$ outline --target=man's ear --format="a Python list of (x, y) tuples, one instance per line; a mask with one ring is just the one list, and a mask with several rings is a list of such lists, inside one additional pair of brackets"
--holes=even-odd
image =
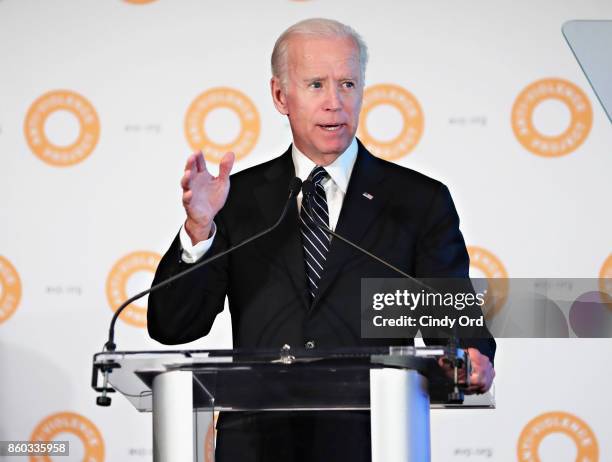
[(279, 79), (276, 77), (272, 77), (270, 83), (271, 92), (273, 101), (276, 108), (281, 114), (285, 115), (289, 115), (287, 104), (286, 96)]

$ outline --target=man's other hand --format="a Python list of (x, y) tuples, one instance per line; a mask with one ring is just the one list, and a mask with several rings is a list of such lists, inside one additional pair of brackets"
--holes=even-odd
[(495, 375), (495, 371), (488, 357), (475, 348), (468, 348), (467, 350), (471, 363), (471, 370), (470, 383), (466, 390), (466, 394), (485, 393), (491, 388)]
[[(471, 366), (470, 384), (463, 390), (467, 394), (481, 394), (486, 392), (490, 389), (495, 375), (495, 371), (488, 357), (475, 348), (467, 348), (466, 351), (470, 358)], [(445, 357), (439, 358), (439, 364), (443, 369), (448, 377), (453, 379), (454, 375), (454, 370), (450, 361)], [(466, 369), (462, 368), (458, 370), (458, 377), (459, 383), (466, 384)]]

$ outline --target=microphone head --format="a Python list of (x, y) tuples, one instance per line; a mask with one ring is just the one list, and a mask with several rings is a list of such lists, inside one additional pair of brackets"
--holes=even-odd
[(299, 194), (302, 184), (302, 180), (298, 177), (294, 177), (291, 181), (289, 186), (289, 190), (291, 197), (295, 197)]
[(314, 192), (314, 184), (310, 179), (306, 179), (302, 184), (302, 191), (304, 196), (309, 196), (313, 194)]

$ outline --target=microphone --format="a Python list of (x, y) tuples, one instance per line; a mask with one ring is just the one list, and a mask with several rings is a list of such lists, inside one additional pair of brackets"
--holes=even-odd
[[(135, 295), (121, 304), (114, 314), (109, 327), (108, 339), (103, 348), (111, 352), (116, 350), (116, 345), (114, 341), (115, 324), (121, 312), (129, 305), (133, 302), (150, 293), (156, 291), (202, 267), (262, 237), (277, 228), (283, 220), (287, 213), (292, 199), (296, 198), (301, 189), (302, 183), (300, 178), (294, 176), (289, 185), (289, 194), (278, 220), (270, 227), (215, 255), (195, 264), (189, 268)], [(101, 369), (104, 375), (104, 384), (102, 388), (93, 387), (99, 391), (102, 391), (102, 396), (97, 397), (97, 404), (103, 406), (109, 406), (111, 399), (105, 395), (109, 388), (106, 386), (109, 372), (113, 367), (112, 365), (107, 367), (102, 366)]]
[(124, 302), (116, 311), (110, 324), (108, 340), (104, 346), (109, 351), (115, 351), (116, 347), (114, 340), (114, 329), (116, 321), (121, 312), (131, 303), (148, 294), (166, 286), (176, 280), (181, 278), (205, 265), (218, 259), (267, 234), (280, 225), (288, 210), (291, 200), (299, 194), (302, 182), (297, 176), (291, 180), (289, 187), (289, 195), (278, 219), (272, 226), (250, 237), (222, 252), (206, 259), (175, 275), (135, 295)]
[[(323, 231), (356, 249), (360, 252), (375, 260), (399, 274), (405, 278), (431, 292), (437, 293), (438, 291), (381, 258), (333, 231), (325, 224), (313, 220), (314, 224)], [(466, 363), (468, 386), (469, 382), (471, 364), (467, 355), (459, 355), (457, 351), (459, 347), (459, 338), (454, 327), (452, 335), (449, 340), (449, 355), (448, 359), (453, 366), (456, 385), (457, 383), (458, 370), (464, 361)], [(309, 207), (312, 207), (311, 200), (315, 190), (314, 182), (309, 178), (303, 182), (301, 186), (304, 198), (308, 203)], [(462, 395), (455, 384), (455, 388), (450, 399), (452, 401), (462, 401)]]

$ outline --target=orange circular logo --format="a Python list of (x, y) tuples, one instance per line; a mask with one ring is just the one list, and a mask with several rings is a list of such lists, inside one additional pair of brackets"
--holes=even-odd
[[(260, 118), (256, 106), (245, 94), (232, 88), (218, 87), (209, 90), (201, 94), (192, 102), (185, 116), (185, 132), (189, 145), (193, 151), (202, 150), (208, 160), (218, 163), (226, 152), (233, 151), (238, 159), (244, 158), (253, 150), (259, 137), (260, 129)], [(228, 143), (215, 142), (205, 128), (206, 119), (210, 113), (217, 109), (228, 109), (238, 116), (240, 123), (240, 129), (238, 135)]]
[(125, 2), (138, 5), (151, 3), (157, 0), (124, 0)]
[[(47, 93), (38, 98), (30, 107), (25, 118), (24, 127), (25, 136), (28, 144), (33, 153), (47, 164), (58, 167), (65, 167), (74, 165), (82, 161), (92, 153), (99, 139), (100, 126), (98, 116), (92, 104), (82, 96), (75, 92), (67, 90), (56, 90)], [(45, 124), (48, 118), (56, 111), (67, 111), (78, 119), (79, 126), (79, 132), (77, 140), (67, 145), (58, 145), (51, 142), (45, 132)]]
[[(422, 109), (417, 99), (408, 91), (399, 85), (391, 84), (378, 84), (365, 88), (357, 136), (372, 153), (381, 158), (388, 160), (398, 159), (410, 153), (415, 147), (423, 134), (424, 126), (424, 118)], [(374, 138), (369, 131), (367, 125), (367, 119), (369, 114), (373, 109), (385, 105), (389, 106), (398, 110), (402, 118), (402, 126), (399, 134), (390, 140), (379, 140)]]
[(16, 310), (21, 299), (22, 290), (19, 276), (15, 268), (7, 259), (0, 255), (0, 323), (2, 323), (8, 319)]
[[(129, 298), (127, 288), (129, 278), (139, 272), (144, 271), (154, 273), (161, 259), (160, 255), (154, 252), (146, 251), (137, 251), (126, 255), (116, 262), (109, 274), (106, 283), (106, 293), (109, 304), (112, 310), (116, 311), (120, 305)], [(145, 306), (140, 306), (133, 303), (126, 307), (119, 316), (123, 321), (136, 327), (146, 327), (147, 310)]]
[(487, 277), (488, 288), (483, 309), (486, 319), (490, 319), (494, 317), (505, 304), (508, 294), (509, 286), (508, 275), (504, 266), (500, 260), (491, 252), (483, 248), (475, 246), (468, 246), (467, 248), (470, 260), (470, 266), (479, 270)]
[[(512, 126), (515, 136), (524, 147), (534, 154), (545, 157), (558, 157), (571, 153), (583, 143), (589, 134), (592, 124), (592, 108), (587, 96), (581, 89), (571, 82), (557, 78), (550, 78), (537, 81), (527, 86), (518, 96), (513, 106), (512, 113)], [(569, 125), (563, 132), (555, 136), (551, 136), (538, 132), (533, 122), (534, 111), (538, 105), (547, 100), (555, 100), (565, 105), (570, 112), (571, 118)]]
[(612, 307), (612, 254), (610, 254), (603, 264), (600, 270), (599, 277), (599, 287), (601, 295), (608, 307)]
[(576, 462), (597, 462), (599, 459), (599, 453), (597, 440), (592, 430), (584, 421), (573, 415), (565, 412), (550, 412), (541, 415), (531, 420), (524, 428), (518, 440), (517, 449), (518, 460), (521, 462), (540, 462), (540, 458), (538, 453), (538, 449), (543, 439), (550, 434), (561, 433), (572, 439), (576, 446), (577, 450)]
[[(72, 412), (63, 412), (51, 415), (40, 422), (34, 430), (30, 438), (30, 442), (43, 441), (51, 441), (58, 435), (62, 433), (70, 433), (76, 435), (82, 442), (84, 449), (83, 461), (94, 462), (102, 462), (104, 459), (104, 442), (101, 433), (91, 421), (83, 416)], [(51, 462), (52, 458), (48, 456), (32, 456), (29, 461), (40, 461)]]

